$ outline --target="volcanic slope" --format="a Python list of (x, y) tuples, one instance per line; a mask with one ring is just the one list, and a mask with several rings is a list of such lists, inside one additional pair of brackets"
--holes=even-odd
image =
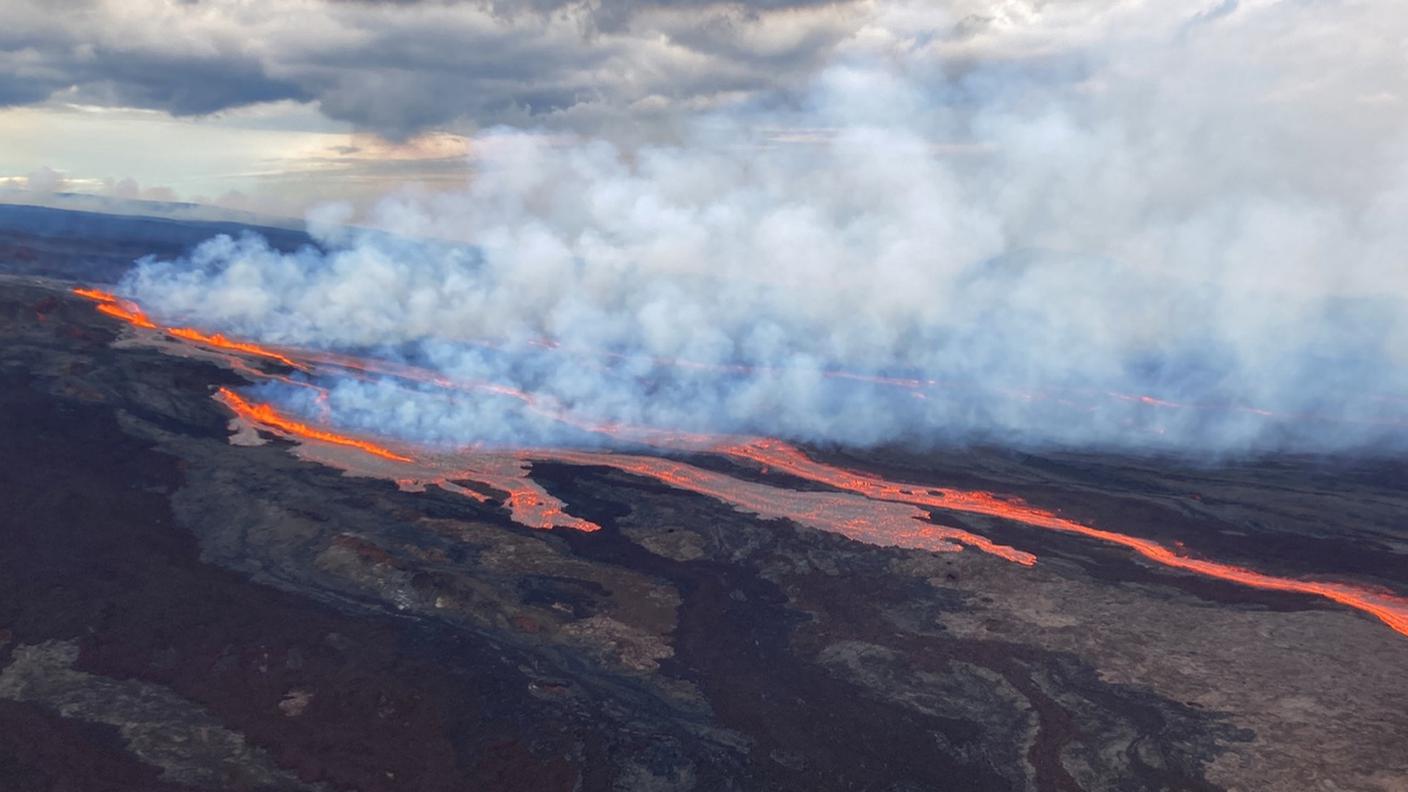
[[(945, 523), (1035, 555), (1031, 567), (979, 551), (945, 552), (874, 546), (783, 518), (768, 519), (618, 468), (553, 461), (532, 464), (531, 481), (595, 531), (523, 526), (505, 502), (429, 487), (419, 493), (303, 459), (278, 434), (257, 433), (231, 445), (229, 407), (212, 396), (247, 379), (211, 358), (183, 357), (127, 340), (128, 326), (53, 282), (8, 277), (0, 286), (0, 491), (6, 492), (0, 581), (0, 788), (31, 789), (997, 789), (1403, 789), (1408, 783), (1407, 639), (1372, 617), (1315, 597), (1258, 590), (1148, 564), (1124, 548), (981, 514), (944, 513)], [(867, 451), (830, 460), (933, 486), (969, 486), (1016, 496), (1092, 524), (1133, 526), (1142, 536), (1271, 573), (1404, 590), (1401, 561), (1408, 503), (1401, 463), (1371, 460), (1267, 460), (1214, 470), (1150, 461), (986, 451), (933, 455)], [(289, 372), (277, 359), (245, 362), (270, 373)]]

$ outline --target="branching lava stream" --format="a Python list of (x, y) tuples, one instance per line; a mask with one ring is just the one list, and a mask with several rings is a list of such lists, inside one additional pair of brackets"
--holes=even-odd
[(1089, 526), (1060, 516), (1055, 513), (1014, 500), (1003, 499), (987, 492), (895, 483), (881, 478), (816, 462), (790, 444), (775, 440), (757, 440), (720, 449), (731, 458), (750, 461), (765, 468), (860, 494), (875, 500), (903, 502), (945, 510), (981, 514), (1045, 529), (1084, 536), (1127, 548), (1160, 565), (1259, 589), (1320, 596), (1376, 616), (1394, 630), (1408, 637), (1408, 598), (1344, 583), (1307, 581), (1279, 577), (1236, 566), (1184, 556), (1153, 541)]
[[(1120, 546), (1159, 566), (1257, 589), (1321, 597), (1376, 617), (1393, 630), (1408, 637), (1408, 598), (1354, 584), (1280, 577), (1229, 564), (1187, 556), (1153, 541), (1088, 525), (1041, 508), (986, 492), (898, 482), (820, 462), (782, 440), (698, 435), (587, 421), (551, 401), (495, 382), (457, 382), (437, 373), (404, 364), (287, 348), (281, 351), (190, 328), (160, 326), (136, 305), (106, 292), (79, 288), (73, 293), (96, 303), (96, 309), (156, 338), (156, 333), (224, 356), (232, 367), (251, 377), (275, 379), (320, 390), (325, 424), (334, 424), (322, 387), (252, 367), (244, 358), (275, 362), (309, 376), (386, 376), (449, 391), (467, 391), (517, 399), (528, 409), (573, 426), (626, 442), (656, 446), (664, 451), (714, 454), (739, 463), (829, 486), (830, 491), (799, 491), (739, 478), (659, 456), (576, 450), (534, 449), (507, 451), (464, 450), (445, 452), (397, 443), (392, 447), (291, 418), (269, 404), (253, 402), (225, 387), (215, 397), (248, 425), (298, 440), (308, 456), (348, 471), (394, 479), (407, 490), (435, 486), (484, 502), (499, 492), (514, 520), (529, 527), (596, 531), (599, 526), (566, 512), (566, 506), (543, 490), (529, 475), (534, 460), (615, 469), (709, 497), (760, 517), (784, 519), (872, 544), (950, 553), (968, 547), (1026, 567), (1037, 563), (1034, 555), (962, 529), (934, 523), (930, 511), (977, 514)], [(1154, 406), (1180, 406), (1138, 396)]]

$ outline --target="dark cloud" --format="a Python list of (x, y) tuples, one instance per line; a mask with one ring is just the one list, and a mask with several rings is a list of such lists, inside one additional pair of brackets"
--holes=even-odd
[(0, 76), (0, 107), (29, 104), (42, 101), (49, 97), (56, 87), (33, 80), (15, 79), (8, 79)]
[(844, 0), (745, 0), (741, 2), (720, 2), (716, 0), (489, 0), (491, 6), (500, 13), (513, 14), (527, 12), (538, 13), (583, 12), (595, 28), (602, 31), (617, 31), (624, 28), (641, 13), (656, 10), (693, 11), (717, 15), (723, 13), (746, 18), (754, 18), (763, 13), (843, 4)]
[(833, 0), (758, 0), (724, 3), (701, 0), (344, 0), (226, 4), (191, 0), (177, 4), (147, 0), (89, 0), (72, 4), (62, 20), (38, 0), (12, 0), (0, 38), (0, 107), (36, 103), (57, 96), (73, 102), (163, 110), (176, 115), (200, 115), (273, 100), (315, 101), (325, 114), (395, 138), (446, 125), (512, 123), (572, 125), (577, 119), (605, 119), (645, 103), (657, 114), (676, 104), (693, 106), (788, 84), (808, 74), (847, 33), (848, 2)]
[(260, 63), (248, 57), (179, 58), (156, 53), (109, 52), (101, 54), (93, 69), (81, 75), (80, 92), (91, 98), (101, 98), (112, 104), (163, 109), (175, 115), (204, 115), (232, 107), (288, 99), (305, 101), (314, 97), (295, 81), (272, 78)]
[[(0, 107), (41, 102), (62, 91), (78, 102), (165, 110), (175, 115), (200, 115), (238, 106), (285, 99), (306, 100), (312, 97), (296, 81), (270, 76), (270, 65), (238, 44), (236, 37), (208, 42), (211, 46), (186, 46), (187, 42), (154, 40), (142, 43), (124, 39), (107, 25), (115, 10), (94, 0), (67, 4), (72, 13), (61, 22), (43, 8), (22, 3), (8, 11), (7, 27), (0, 37)], [(193, 9), (171, 6), (166, 12), (176, 15), (194, 13)]]
[(754, 17), (763, 13), (808, 8), (843, 5), (853, 0), (333, 0), (337, 2), (375, 6), (380, 5), (398, 6), (429, 5), (489, 8), (501, 15), (574, 13), (584, 15), (600, 30), (617, 30), (642, 13), (657, 10), (725, 12)]

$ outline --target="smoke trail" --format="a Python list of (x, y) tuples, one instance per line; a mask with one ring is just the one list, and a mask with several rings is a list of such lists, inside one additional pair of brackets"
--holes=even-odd
[[(333, 208), (311, 224), (324, 249), (279, 254), (257, 237), (213, 239), (182, 261), (141, 261), (121, 288), (158, 316), (268, 342), (368, 349), (429, 365), (455, 379), (502, 382), (595, 420), (861, 444), (973, 440), (1229, 451), (1274, 447), (1328, 448), (1401, 441), (1408, 416), (1407, 246), (1408, 154), (1403, 131), (1401, 50), (1379, 47), (1407, 24), (1374, 2), (1336, 10), (1291, 3), (1221, 4), (1211, 13), (1173, 19), (1165, 9), (1103, 20), (1092, 40), (1055, 57), (979, 60), (961, 67), (909, 17), (881, 14), (816, 84), (799, 111), (751, 108), (690, 122), (678, 143), (623, 149), (606, 140), (502, 129), (475, 139), (476, 177), (459, 194), (386, 200), (373, 222), (390, 233), (349, 230)], [(335, 412), (361, 427), (432, 441), (507, 444), (587, 443), (580, 432), (527, 413), (510, 397), (444, 398), (395, 381), (353, 380), (331, 391)]]

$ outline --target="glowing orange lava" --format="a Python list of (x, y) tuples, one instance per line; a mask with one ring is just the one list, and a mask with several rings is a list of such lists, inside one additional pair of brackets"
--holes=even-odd
[(411, 458), (394, 452), (377, 444), (313, 427), (286, 417), (267, 404), (249, 402), (227, 388), (222, 387), (217, 391), (218, 398), (239, 416), (251, 422), (260, 424), (298, 438), (315, 440), (335, 445), (357, 449), (384, 459), (400, 462), (412, 462)]
[(490, 500), (489, 495), (480, 489), (463, 485), (459, 481), (471, 481), (493, 491), (506, 493), (503, 503), (517, 524), (539, 529), (566, 528), (588, 533), (600, 530), (600, 526), (590, 521), (565, 513), (566, 506), (529, 477), (530, 462), (513, 454), (480, 453), (461, 455), (451, 461), (466, 465), (432, 478), (432, 482), (443, 489), (483, 502)]
[(110, 293), (99, 290), (86, 288), (73, 288), (72, 293), (95, 302), (98, 311), (144, 329), (157, 329), (177, 338), (215, 348), (273, 360), (293, 368), (307, 371), (308, 367), (283, 354), (254, 343), (237, 341), (219, 333), (206, 333), (190, 327), (163, 327), (154, 322), (134, 303), (121, 299)]
[(337, 368), (354, 375), (374, 375), (431, 386), (442, 390), (490, 394), (514, 399), (522, 403), (526, 410), (582, 431), (604, 435), (619, 443), (635, 443), (673, 449), (700, 449), (715, 446), (721, 436), (650, 428), (612, 422), (596, 422), (578, 416), (551, 398), (529, 393), (517, 388), (483, 380), (452, 379), (434, 370), (398, 362), (357, 357), (322, 351), (304, 351), (299, 353), (302, 360), (317, 365)]
[(98, 311), (107, 315), (123, 320), (136, 327), (147, 329), (157, 329), (157, 325), (148, 318), (144, 313), (127, 303), (102, 303), (96, 306)]
[(93, 289), (75, 288), (72, 293), (97, 303), (96, 310), (107, 315), (117, 318), (139, 328), (150, 329), (159, 328), (136, 304), (120, 299), (109, 293)]
[(677, 461), (655, 457), (606, 453), (553, 450), (521, 452), (525, 458), (590, 466), (605, 466), (655, 480), (680, 490), (701, 494), (728, 504), (741, 511), (772, 519), (783, 518), (870, 544), (945, 552), (958, 551), (960, 543), (1016, 563), (1029, 566), (1036, 562), (1035, 556), (961, 529), (932, 523), (927, 512), (908, 504), (880, 504), (846, 493), (797, 491), (736, 478)]
[[(514, 455), (484, 453), (463, 455), (445, 462), (429, 454), (423, 460), (402, 455), (370, 442), (311, 426), (284, 416), (268, 404), (251, 402), (222, 387), (216, 396), (241, 418), (251, 424), (271, 429), (304, 441), (310, 440), (365, 452), (381, 459), (407, 464), (408, 469), (396, 475), (397, 483), (403, 487), (423, 489), (426, 483), (483, 503), (491, 499), (485, 491), (458, 482), (471, 481), (493, 491), (505, 493), (504, 504), (514, 521), (524, 526), (541, 529), (566, 528), (590, 533), (601, 529), (595, 523), (566, 513), (565, 504), (553, 497), (528, 476), (529, 462)], [(319, 461), (369, 475), (385, 475), (385, 470), (368, 470), (350, 460), (321, 457)], [(462, 467), (445, 470), (449, 462), (461, 463)]]
[(164, 331), (178, 338), (222, 349), (270, 359), (296, 369), (307, 370), (306, 366), (280, 353), (256, 344), (232, 340), (220, 333), (208, 334), (188, 327), (170, 327)]
[(81, 287), (72, 288), (72, 293), (78, 296), (86, 298), (99, 303), (115, 303), (118, 299), (115, 295), (99, 290)]
[(758, 440), (751, 443), (723, 447), (719, 450), (734, 458), (752, 461), (768, 470), (778, 470), (797, 477), (858, 493), (875, 500), (909, 503), (938, 509), (981, 514), (1010, 520), (1041, 528), (1075, 534), (1122, 546), (1157, 564), (1258, 589), (1319, 596), (1373, 615), (1398, 633), (1408, 636), (1408, 598), (1343, 583), (1299, 580), (1279, 577), (1228, 564), (1187, 557), (1153, 541), (1089, 526), (1019, 501), (1003, 499), (987, 492), (898, 483), (814, 461), (792, 445), (776, 440)]
[[(408, 365), (312, 351), (274, 352), (263, 347), (188, 328), (161, 328), (136, 305), (99, 290), (79, 288), (72, 293), (95, 302), (97, 310), (144, 329), (163, 329), (174, 338), (236, 353), (274, 360), (312, 374), (324, 367), (395, 377), (449, 390), (489, 393), (520, 400), (525, 408), (582, 429), (670, 450), (710, 453), (832, 487), (836, 492), (802, 492), (740, 479), (660, 457), (579, 451), (540, 450), (506, 453), (462, 453), (443, 463), (414, 459), (374, 443), (301, 423), (264, 404), (250, 402), (224, 387), (216, 396), (241, 418), (293, 437), (365, 452), (380, 459), (412, 466), (412, 474), (397, 479), (430, 483), (481, 501), (489, 499), (483, 491), (456, 482), (473, 481), (507, 494), (506, 503), (516, 522), (538, 528), (566, 527), (593, 532), (599, 526), (565, 513), (563, 506), (527, 476), (532, 460), (609, 467), (653, 479), (675, 488), (707, 496), (765, 518), (784, 518), (873, 544), (952, 552), (961, 544), (1025, 566), (1036, 563), (1036, 556), (957, 528), (932, 523), (927, 509), (978, 514), (1084, 537), (1123, 547), (1158, 565), (1257, 589), (1318, 596), (1371, 615), (1408, 637), (1408, 598), (1345, 583), (1284, 578), (1229, 564), (1190, 557), (1153, 541), (1086, 525), (1041, 508), (986, 492), (897, 482), (813, 460), (797, 448), (780, 440), (729, 438), (589, 421), (575, 416), (553, 400), (496, 383), (453, 381), (440, 373)], [(915, 390), (936, 384), (934, 380), (910, 380), (826, 371), (828, 377), (855, 378)], [(325, 389), (241, 365), (237, 368), (256, 377), (275, 377), (298, 386), (315, 388), (326, 419), (331, 421)], [(1109, 397), (1166, 409), (1203, 406), (1110, 392)], [(1233, 407), (1262, 414), (1270, 414), (1251, 407)]]

